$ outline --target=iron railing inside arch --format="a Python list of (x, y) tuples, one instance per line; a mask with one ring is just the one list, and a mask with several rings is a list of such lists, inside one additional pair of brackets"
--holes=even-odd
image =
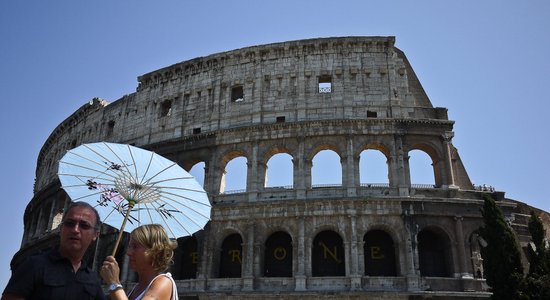
[[(389, 183), (361, 183), (360, 186), (370, 188), (388, 188), (390, 187)], [(311, 189), (328, 188), (338, 188), (343, 186), (340, 184), (314, 184)], [(437, 188), (437, 186), (433, 184), (411, 184), (411, 188), (418, 189), (430, 189)], [(283, 189), (284, 190), (289, 190), (295, 188), (291, 185), (284, 186), (279, 186), (265, 187), (265, 191), (274, 191)], [(248, 191), (245, 189), (238, 189), (236, 190), (229, 190), (219, 193), (222, 195), (244, 193)]]

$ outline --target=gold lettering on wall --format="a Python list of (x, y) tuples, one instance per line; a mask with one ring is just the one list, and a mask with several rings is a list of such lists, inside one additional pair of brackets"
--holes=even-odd
[(286, 258), (287, 254), (286, 249), (282, 247), (278, 247), (274, 249), (273, 253), (273, 257), (278, 260), (284, 260)]
[(240, 250), (235, 249), (233, 250), (229, 250), (228, 253), (231, 257), (231, 261), (233, 262), (238, 261), (240, 264), (241, 262), (241, 254)]
[(198, 262), (198, 252), (192, 252), (188, 255), (190, 255), (192, 264), (197, 264)]
[(385, 257), (383, 253), (381, 252), (381, 248), (378, 246), (372, 246), (371, 248), (370, 246), (371, 258), (374, 259), (384, 259)]
[(319, 244), (323, 249), (323, 253), (325, 261), (328, 257), (327, 254), (334, 259), (337, 263), (341, 263), (342, 262), (338, 257), (337, 251), (337, 247), (335, 246), (333, 247), (333, 251), (330, 250), (328, 246), (326, 246), (323, 242), (319, 242)]

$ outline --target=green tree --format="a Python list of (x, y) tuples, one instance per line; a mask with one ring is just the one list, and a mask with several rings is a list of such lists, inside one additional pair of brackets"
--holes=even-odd
[(518, 245), (514, 233), (511, 228), (506, 222), (502, 212), (493, 199), (489, 194), (483, 194), (484, 204), (482, 211), (482, 215), (484, 220), (484, 226), (480, 228), (480, 236), (486, 241), (487, 245), (481, 248), (481, 252), (483, 259), (483, 264), (486, 281), (493, 293), (491, 299), (505, 300), (530, 299), (522, 294), (521, 289), (524, 285), (523, 278), (523, 269)]
[(531, 275), (546, 275), (550, 274), (550, 250), (546, 248), (545, 239), (545, 235), (546, 233), (542, 222), (540, 218), (532, 210), (528, 225), (529, 231), (531, 235), (532, 244), (535, 248), (529, 247), (530, 268), (528, 273)]
[(529, 273), (525, 279), (522, 289), (525, 295), (528, 295), (530, 300), (546, 300), (550, 299), (550, 250), (545, 243), (545, 231), (541, 219), (532, 212), (528, 224), (529, 231), (531, 235), (532, 247), (528, 247), (530, 266)]

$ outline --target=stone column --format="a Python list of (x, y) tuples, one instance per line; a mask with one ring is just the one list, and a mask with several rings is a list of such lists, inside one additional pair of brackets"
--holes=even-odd
[(263, 253), (265, 253), (264, 245), (257, 241), (255, 241), (254, 246), (254, 250), (253, 255), (254, 253), (253, 262), (253, 276), (254, 278), (261, 277), (263, 276), (262, 272), (260, 256)]
[(298, 150), (295, 157), (293, 159), (293, 186), (296, 192), (296, 199), (304, 199), (306, 191), (306, 181), (305, 158), (305, 147), (303, 139), (301, 139), (298, 146)]
[[(205, 189), (209, 194), (214, 195), (218, 195), (222, 187), (222, 179), (224, 178), (225, 166), (220, 165), (222, 158), (215, 154), (209, 161), (206, 165), (205, 174)], [(225, 183), (224, 185), (224, 191), (225, 189)]]
[(248, 166), (247, 171), (247, 184), (248, 200), (252, 202), (256, 200), (259, 190), (258, 183), (259, 179), (258, 164), (258, 144), (256, 141), (252, 146), (252, 154), (249, 161), (247, 165)]
[(346, 188), (347, 194), (348, 197), (352, 197), (356, 196), (356, 190), (358, 185), (356, 178), (356, 167), (359, 166), (355, 163), (353, 137), (347, 135), (346, 140), (346, 151), (345, 156), (341, 159), (342, 167), (342, 186)]
[(349, 216), (351, 230), (349, 240), (350, 238), (350, 247), (349, 256), (350, 266), (349, 275), (351, 283), (349, 288), (354, 291), (357, 290), (361, 290), (362, 287), (361, 282), (361, 275), (358, 269), (359, 264), (358, 249), (357, 235), (356, 224), (356, 216), (353, 215)]
[(253, 276), (254, 246), (255, 224), (252, 222), (248, 224), (248, 231), (246, 240), (243, 244), (243, 251), (245, 251), (245, 255), (243, 255), (242, 267), (243, 271), (243, 291), (250, 291), (254, 290), (253, 281), (254, 277)]
[(312, 169), (313, 163), (312, 159), (310, 159), (308, 158), (304, 160), (304, 174), (305, 188), (307, 189), (311, 189), (312, 187)]
[(343, 251), (344, 257), (343, 264), (344, 262), (345, 275), (346, 277), (350, 277), (351, 273), (350, 260), (351, 246), (349, 241), (344, 240), (343, 243)]
[(467, 268), (467, 258), (465, 248), (463, 229), (462, 222), (464, 217), (460, 216), (454, 217), (455, 221), (455, 231), (457, 243), (457, 248), (459, 268), (458, 273), (461, 278), (473, 278), (473, 274), (468, 273)]
[(399, 192), (399, 196), (403, 196), (405, 197), (409, 196), (410, 180), (410, 172), (408, 162), (408, 156), (403, 150), (402, 134), (395, 134), (394, 137), (394, 152), (392, 155), (393, 169), (394, 174), (390, 177), (395, 181), (390, 183), (392, 187), (397, 187)]
[[(205, 191), (211, 194), (212, 194), (213, 189), (212, 180), (211, 181), (212, 174), (210, 174), (210, 161), (205, 161), (204, 170), (204, 178), (203, 187)], [(219, 192), (219, 188), (217, 192), (216, 194), (220, 193)]]
[(219, 277), (219, 269), (214, 271), (214, 259), (220, 260), (221, 248), (220, 250), (221, 240), (218, 244), (218, 242), (221, 238), (220, 234), (216, 234), (216, 224), (209, 224), (212, 225), (208, 229), (209, 232), (205, 232), (205, 237), (210, 237), (206, 240), (206, 244), (203, 247), (203, 251), (201, 261), (202, 267), (198, 276), (205, 279), (208, 278), (214, 278)]
[(296, 266), (296, 273), (294, 274), (295, 282), (295, 291), (306, 291), (306, 280), (305, 265), (306, 261), (305, 244), (305, 222), (302, 216), (298, 220), (298, 229), (297, 246), (296, 244), (297, 251), (297, 255), (293, 258), (293, 262)]
[(197, 239), (198, 246), (197, 251), (200, 252), (198, 265), (197, 268), (196, 285), (195, 285), (198, 290), (206, 290), (206, 278), (212, 277), (212, 272), (208, 273), (209, 269), (208, 268), (208, 262), (214, 255), (211, 248), (207, 243), (209, 242), (203, 237), (209, 236), (210, 234), (208, 227), (204, 232), (203, 236)]
[(38, 236), (39, 237), (43, 232), (42, 228), (43, 224), (44, 212), (43, 213), (44, 207), (41, 205), (39, 205), (38, 210), (36, 214), (37, 221), (35, 223), (34, 232), (34, 236)]
[(266, 182), (267, 181), (268, 183), (269, 179), (267, 176), (268, 166), (266, 162), (264, 161), (257, 161), (257, 167), (256, 171), (258, 177), (256, 181), (256, 192), (259, 193), (265, 190)]
[(48, 218), (47, 225), (47, 231), (51, 231), (53, 226), (53, 221), (55, 214), (57, 202), (55, 196), (53, 200), (51, 200), (51, 204)]
[(412, 214), (415, 213), (411, 211), (412, 207), (408, 210), (404, 210), (404, 235), (403, 235), (405, 239), (404, 244), (405, 264), (405, 269), (403, 272), (407, 279), (407, 291), (415, 291), (419, 290), (421, 284), (419, 275), (421, 275), (417, 272), (418, 266), (418, 244), (416, 239), (418, 231), (418, 227), (415, 223)]
[(459, 187), (455, 185), (454, 173), (451, 154), (452, 138), (454, 137), (454, 133), (449, 131), (445, 132), (443, 136), (442, 135), (444, 146), (445, 144), (445, 166), (447, 179), (446, 181), (449, 188), (457, 188)]

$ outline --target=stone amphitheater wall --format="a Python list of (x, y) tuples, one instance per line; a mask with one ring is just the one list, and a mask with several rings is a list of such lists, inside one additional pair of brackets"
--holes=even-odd
[[(211, 220), (205, 228), (195, 235), (199, 260), (195, 277), (178, 280), (179, 294), (202, 299), (258, 299), (272, 293), (283, 293), (286, 300), (330, 294), (327, 298), (350, 298), (411, 299), (435, 296), (441, 299), (473, 299), (490, 297), (483, 279), (475, 276), (479, 263), (475, 258), (477, 243), (475, 233), (481, 224), (482, 190), (476, 189), (471, 182), (457, 150), (452, 144), (454, 122), (448, 119), (446, 108), (433, 107), (403, 52), (395, 47), (393, 37), (345, 37), (295, 41), (243, 48), (188, 60), (139, 76), (137, 90), (111, 103), (96, 97), (80, 108), (57, 127), (44, 144), (38, 157), (34, 195), (25, 212), (23, 245), (13, 261), (54, 244), (60, 217), (71, 199), (61, 190), (56, 174), (57, 162), (66, 151), (81, 144), (102, 141), (132, 144), (161, 154), (189, 170), (198, 163), (204, 163), (204, 185), (213, 206)], [(369, 276), (365, 266), (368, 259), (365, 246), (367, 233), (379, 230), (391, 238), (396, 262), (394, 276)], [(335, 233), (342, 241), (344, 273), (337, 276), (316, 276), (314, 269), (314, 240), (325, 232)], [(292, 254), (291, 277), (271, 278), (265, 273), (266, 242), (279, 231), (289, 236)], [(313, 159), (322, 150), (333, 150), (340, 162), (341, 179), (341, 185), (315, 186), (312, 176)], [(427, 232), (437, 239), (444, 252), (445, 275), (424, 276), (419, 236)], [(386, 159), (388, 180), (384, 183), (363, 183), (360, 177), (360, 155), (367, 149), (379, 151)], [(270, 158), (283, 152), (291, 156), (292, 185), (280, 187), (268, 187), (265, 180)], [(221, 268), (223, 242), (235, 233), (240, 239), (241, 277), (224, 278)], [(520, 236), (522, 247), (527, 245), (525, 208), (505, 198), (503, 192), (489, 191), (498, 202)], [(414, 150), (424, 151), (432, 161), (434, 183), (416, 186), (411, 180), (409, 153)], [(224, 182), (226, 166), (235, 158), (246, 158), (246, 189), (238, 191), (226, 191)], [(104, 226), (101, 239), (90, 259), (96, 265), (112, 244), (114, 229)], [(126, 268), (122, 279), (130, 286), (135, 280), (135, 275)], [(329, 82), (330, 91), (320, 87)], [(176, 259), (183, 260), (182, 249)], [(176, 277), (181, 267), (174, 268)]]
[[(251, 47), (195, 59), (177, 64), (139, 77), (137, 92), (123, 97), (112, 103), (94, 98), (56, 128), (40, 153), (38, 162), (36, 191), (46, 185), (41, 179), (50, 178), (56, 168), (56, 163), (65, 151), (77, 144), (101, 140), (122, 142), (143, 146), (190, 137), (197, 133), (218, 132), (228, 129), (255, 125), (276, 123), (278, 117), (289, 123), (319, 120), (350, 119), (364, 120), (368, 113), (377, 113), (376, 118), (416, 118), (435, 119), (431, 105), (416, 100), (426, 96), (409, 86), (413, 79), (407, 78), (408, 74), (415, 74), (394, 45), (394, 38), (340, 38), (334, 41), (318, 39)], [(320, 76), (330, 76), (332, 85), (332, 93), (320, 94), (317, 85)], [(245, 101), (231, 102), (231, 89), (235, 86), (243, 86)], [(370, 131), (377, 132), (381, 131), (376, 125)], [(418, 106), (417, 101), (429, 106)]]

